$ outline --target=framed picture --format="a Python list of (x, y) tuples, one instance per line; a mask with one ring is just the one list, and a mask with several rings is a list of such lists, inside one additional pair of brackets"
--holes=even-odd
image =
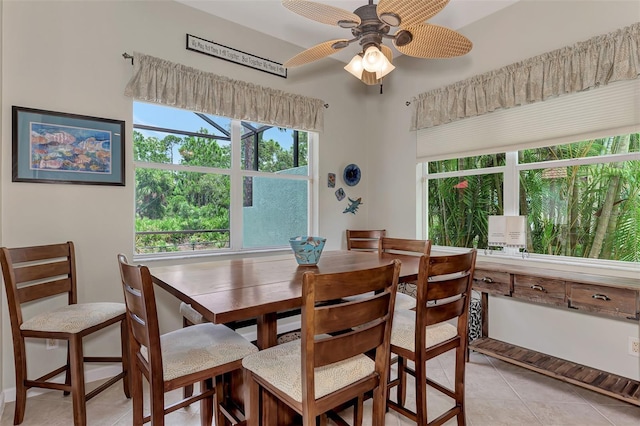
[(12, 182), (64, 183), (125, 186), (124, 142), (124, 121), (12, 106)]

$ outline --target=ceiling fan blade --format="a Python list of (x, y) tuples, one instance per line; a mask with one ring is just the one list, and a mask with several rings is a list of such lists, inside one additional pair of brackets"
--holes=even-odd
[[(381, 79), (376, 79), (376, 72), (369, 72), (364, 70), (360, 80), (367, 85), (374, 85), (379, 84)], [(392, 62), (393, 56), (392, 49), (384, 45), (380, 45), (380, 50), (389, 61)]]
[(343, 49), (341, 48), (336, 49), (332, 47), (336, 42), (346, 42), (349, 40), (343, 39), (337, 39), (324, 42), (310, 48), (298, 54), (286, 61), (283, 65), (288, 68), (296, 67), (302, 65), (321, 59), (339, 51)]
[(383, 22), (386, 22), (383, 15), (388, 14), (395, 15), (400, 18), (400, 22), (399, 26), (403, 28), (417, 24), (423, 23), (438, 13), (448, 4), (450, 0), (380, 0), (377, 6), (377, 14)]
[(355, 14), (344, 9), (315, 2), (302, 0), (282, 0), (282, 5), (286, 8), (302, 16), (321, 23), (338, 26), (340, 22), (351, 22), (354, 23), (348, 27), (355, 27), (361, 23), (360, 17)]
[(413, 37), (412, 41), (407, 44), (402, 46), (398, 46), (394, 44), (398, 51), (406, 55), (421, 58), (446, 58), (464, 55), (470, 51), (472, 47), (472, 42), (467, 38), (461, 34), (448, 28), (430, 24), (417, 24), (403, 29), (411, 33)]

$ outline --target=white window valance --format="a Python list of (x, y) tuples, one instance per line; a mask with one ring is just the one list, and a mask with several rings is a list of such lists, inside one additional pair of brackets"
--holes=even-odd
[(547, 53), (437, 89), (423, 93), (412, 99), (413, 113), (411, 130), (424, 129), (469, 117), (479, 116), (496, 110), (529, 104), (565, 94), (580, 92), (616, 81), (635, 79), (640, 75), (640, 22), (608, 34), (597, 36), (585, 41)]
[(125, 89), (125, 95), (135, 99), (215, 115), (296, 129), (322, 132), (324, 123), (323, 114), (324, 104), (322, 100), (296, 95), (225, 77), (147, 55), (135, 52), (134, 73)]

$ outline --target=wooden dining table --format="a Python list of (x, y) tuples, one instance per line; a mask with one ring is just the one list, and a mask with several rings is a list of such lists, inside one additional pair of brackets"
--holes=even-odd
[(302, 304), (302, 277), (305, 272), (324, 273), (342, 272), (375, 267), (387, 264), (396, 258), (401, 261), (401, 281), (414, 281), (417, 277), (419, 260), (419, 256), (384, 253), (348, 251), (324, 251), (317, 266), (306, 266), (298, 265), (293, 254), (222, 260), (150, 268), (153, 282), (182, 301), (189, 304), (210, 322), (224, 324), (253, 319), (257, 321), (257, 346), (262, 349), (276, 345), (277, 335), (277, 323), (278, 313), (300, 308)]
[[(300, 309), (302, 305), (302, 277), (305, 272), (332, 273), (377, 267), (388, 264), (395, 259), (401, 260), (400, 281), (416, 281), (418, 274), (419, 256), (387, 253), (348, 251), (327, 251), (322, 253), (319, 263), (314, 266), (299, 266), (292, 254), (249, 257), (150, 268), (153, 282), (182, 301), (189, 304), (207, 320), (213, 323), (226, 324), (255, 320), (257, 327), (257, 346), (262, 349), (277, 345), (277, 324), (278, 314)], [(272, 396), (265, 394), (262, 409), (262, 424), (291, 424), (295, 415), (291, 410), (278, 404)], [(230, 379), (233, 405), (238, 409), (232, 414), (242, 420), (244, 393), (241, 374), (234, 374)]]

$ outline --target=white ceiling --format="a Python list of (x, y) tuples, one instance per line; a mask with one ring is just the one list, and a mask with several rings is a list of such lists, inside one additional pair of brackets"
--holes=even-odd
[[(302, 50), (328, 40), (351, 37), (349, 30), (312, 21), (286, 9), (279, 0), (175, 0), (182, 3), (235, 23), (245, 26), (274, 37), (300, 46)], [(450, 4), (428, 22), (456, 30), (498, 11), (520, 0), (450, 0)], [(368, 3), (368, 0), (335, 0), (331, 1), (319, 0), (317, 2), (353, 11), (359, 7)], [(357, 46), (351, 46), (331, 56), (347, 64), (357, 49)], [(394, 56), (400, 55), (394, 48)]]

